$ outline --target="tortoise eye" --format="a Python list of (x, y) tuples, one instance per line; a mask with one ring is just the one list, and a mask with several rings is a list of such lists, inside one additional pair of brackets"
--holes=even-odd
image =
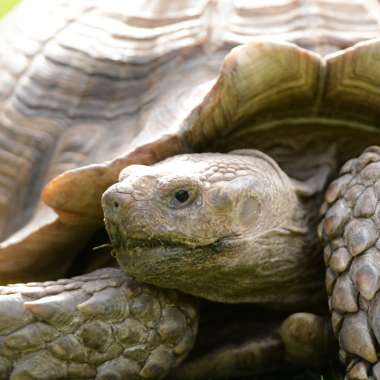
[(185, 203), (189, 198), (190, 196), (188, 191), (186, 190), (178, 190), (174, 195), (176, 200), (181, 203)]
[(193, 203), (193, 201), (197, 198), (198, 192), (196, 189), (190, 188), (180, 188), (171, 193), (169, 201), (169, 207), (173, 209), (180, 209), (188, 206)]

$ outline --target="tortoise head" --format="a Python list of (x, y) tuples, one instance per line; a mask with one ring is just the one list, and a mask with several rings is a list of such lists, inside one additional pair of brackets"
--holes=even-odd
[[(103, 195), (103, 206), (106, 225), (119, 262), (123, 269), (138, 280), (165, 287), (176, 288), (185, 292), (219, 301), (232, 302), (294, 303), (299, 294), (292, 296), (290, 289), (308, 275), (304, 261), (309, 259), (303, 250), (305, 227), (302, 233), (303, 213), (294, 184), (270, 157), (256, 151), (229, 154), (210, 153), (178, 155), (151, 166), (133, 165), (128, 167), (121, 173), (120, 182), (110, 187)], [(279, 294), (288, 294), (281, 302)]]

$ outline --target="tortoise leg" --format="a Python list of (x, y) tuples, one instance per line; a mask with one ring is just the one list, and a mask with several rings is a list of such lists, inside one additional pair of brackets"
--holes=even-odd
[(319, 233), (325, 244), (324, 257), (327, 268), (326, 277), (326, 286), (329, 298), (329, 303), (333, 328), (339, 340), (340, 348), (340, 356), (347, 366), (347, 379), (351, 380), (358, 379), (380, 379), (380, 292), (380, 147), (370, 147), (359, 158), (348, 161), (341, 170), (340, 177), (329, 186), (325, 196), (325, 202), (321, 209), (324, 217), (319, 229)]
[[(196, 343), (194, 349), (186, 360), (178, 367), (173, 370), (169, 376), (169, 380), (198, 380), (211, 379), (216, 380), (241, 378), (282, 369), (288, 365), (284, 360), (284, 347), (280, 336), (278, 332), (279, 328), (279, 323), (261, 323), (253, 321), (251, 322), (242, 324), (241, 328), (246, 332), (244, 339), (238, 340), (234, 339), (234, 334), (233, 327), (227, 323), (222, 327), (223, 331), (203, 331), (201, 325), (199, 338)], [(225, 335), (224, 339), (214, 346), (211, 342), (219, 332), (220, 335)]]
[(56, 379), (162, 379), (172, 367), (178, 365), (192, 348), (197, 331), (198, 315), (197, 307), (193, 299), (175, 291), (163, 290), (135, 282), (119, 269), (105, 268), (85, 275), (53, 282), (21, 284), (0, 287), (0, 379), (22, 380), (29, 379), (51, 380)]
[(253, 321), (242, 323), (241, 328), (244, 332), (244, 341), (234, 340), (234, 328), (226, 322), (223, 327), (223, 332), (226, 336), (222, 342), (213, 349), (207, 340), (209, 334), (218, 335), (218, 331), (212, 331), (212, 326), (200, 327), (200, 334), (194, 349), (186, 360), (169, 374), (169, 379), (193, 380), (216, 379), (227, 379), (247, 377), (267, 372), (280, 371), (296, 367), (305, 366), (309, 368), (322, 369), (329, 365), (329, 360), (337, 351), (337, 345), (331, 329), (331, 325), (327, 317), (323, 317), (308, 313), (299, 313), (291, 315), (282, 322), (278, 321)]

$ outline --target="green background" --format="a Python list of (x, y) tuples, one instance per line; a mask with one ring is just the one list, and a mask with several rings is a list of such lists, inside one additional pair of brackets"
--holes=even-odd
[[(343, 380), (343, 376), (339, 373), (342, 372), (333, 368), (328, 370), (326, 374), (318, 374), (311, 371), (304, 371), (298, 374), (291, 374), (285, 375), (280, 373), (272, 375), (273, 376), (262, 378), (264, 377), (256, 377), (249, 379), (252, 380), (312, 380)], [(21, 0), (0, 0), (0, 18), (3, 16)]]
[(11, 8), (19, 2), (19, 0), (0, 0), (0, 17), (4, 16)]

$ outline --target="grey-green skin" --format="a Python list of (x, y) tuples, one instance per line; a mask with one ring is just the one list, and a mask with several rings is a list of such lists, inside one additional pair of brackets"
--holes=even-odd
[[(302, 183), (290, 179), (270, 157), (257, 151), (246, 150), (225, 154), (195, 154), (175, 156), (152, 166), (129, 166), (122, 172), (119, 183), (112, 186), (102, 197), (106, 224), (119, 265), (130, 277), (118, 269), (108, 268), (72, 279), (55, 282), (23, 284), (1, 287), (0, 312), (0, 372), (3, 379), (160, 379), (167, 376), (178, 379), (198, 379), (211, 375), (216, 378), (226, 378), (285, 367), (291, 363), (322, 366), (335, 347), (327, 319), (313, 314), (292, 312), (310, 310), (319, 306), (324, 294), (320, 266), (321, 256), (316, 248), (316, 228), (308, 230), (307, 225), (312, 213), (305, 196), (319, 188), (314, 182)], [(245, 342), (234, 346), (226, 345), (191, 359), (170, 374), (192, 349), (197, 332), (198, 312), (196, 299), (167, 288), (172, 288), (195, 296), (226, 303), (256, 303), (290, 316), (283, 321), (279, 320), (250, 326), (253, 332), (245, 332)], [(188, 192), (188, 198), (184, 203), (175, 198), (179, 190)]]
[[(179, 155), (152, 166), (133, 165), (126, 168), (120, 175), (120, 181), (103, 194), (103, 206), (106, 225), (120, 265), (127, 273), (138, 280), (166, 288), (175, 288), (187, 293), (219, 302), (238, 303), (257, 303), (283, 309), (294, 309), (299, 305), (316, 304), (323, 296), (322, 280), (315, 266), (321, 263), (319, 251), (311, 246), (317, 235), (306, 230), (309, 210), (298, 195), (300, 191), (299, 184), (291, 180), (270, 157), (257, 151), (247, 150), (228, 154), (215, 153)], [(188, 199), (182, 203), (175, 198), (176, 192), (182, 190), (189, 194)], [(315, 290), (315, 299), (309, 297)]]

